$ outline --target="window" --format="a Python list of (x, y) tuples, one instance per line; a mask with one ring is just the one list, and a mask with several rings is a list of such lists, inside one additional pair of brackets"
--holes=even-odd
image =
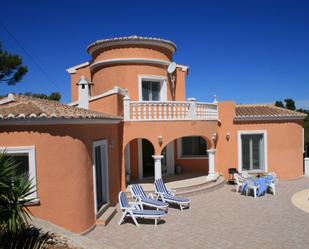
[(167, 99), (167, 81), (166, 77), (157, 75), (139, 75), (138, 80), (139, 97), (139, 101), (166, 101)]
[(179, 150), (181, 151), (181, 157), (206, 157), (207, 155), (207, 144), (205, 140), (202, 137), (196, 136), (192, 137), (187, 137), (181, 138), (180, 146)]
[(15, 160), (14, 161), (18, 163), (17, 174), (26, 174), (32, 181), (34, 188), (34, 192), (28, 198), (33, 199), (37, 198), (36, 183), (36, 175), (35, 154), (35, 148), (32, 146), (29, 147), (14, 147), (0, 148), (1, 153), (5, 152), (7, 156), (11, 157)]
[(266, 162), (266, 133), (262, 132), (258, 133), (250, 132), (241, 132), (239, 135), (239, 151), (240, 149), (239, 157), (240, 163), (239, 167), (241, 171), (267, 171)]
[(160, 96), (161, 88), (161, 84), (160, 82), (144, 80), (142, 82), (142, 100), (145, 101), (159, 101), (161, 100)]

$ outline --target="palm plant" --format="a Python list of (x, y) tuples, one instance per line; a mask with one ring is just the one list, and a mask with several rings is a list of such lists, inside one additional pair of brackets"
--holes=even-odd
[(1, 153), (0, 156), (0, 233), (16, 233), (24, 229), (28, 224), (28, 220), (30, 212), (25, 206), (25, 203), (31, 201), (28, 197), (33, 193), (33, 189), (32, 182), (27, 176), (22, 174), (18, 175), (16, 174), (18, 165), (13, 158), (9, 157), (4, 153)]
[(20, 249), (18, 248), (27, 249), (43, 249), (47, 241), (50, 236), (49, 233), (41, 234), (39, 230), (31, 226), (29, 226), (28, 221), (30, 217), (30, 213), (25, 204), (33, 199), (28, 198), (34, 191), (34, 187), (31, 179), (29, 179), (27, 174), (17, 174), (19, 164), (11, 157), (7, 156), (5, 152), (0, 154), (0, 249), (5, 248)]

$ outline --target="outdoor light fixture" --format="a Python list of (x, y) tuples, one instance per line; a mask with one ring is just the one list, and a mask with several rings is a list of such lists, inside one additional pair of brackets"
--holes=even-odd
[(163, 143), (163, 139), (162, 136), (158, 136), (158, 142), (161, 147)]
[(215, 141), (217, 138), (217, 133), (214, 133), (212, 136), (212, 140)]
[(230, 139), (230, 133), (227, 133), (226, 136), (226, 140), (229, 141)]

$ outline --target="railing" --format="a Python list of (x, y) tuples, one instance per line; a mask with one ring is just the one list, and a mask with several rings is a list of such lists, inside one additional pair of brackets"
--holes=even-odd
[(159, 101), (130, 101), (129, 97), (126, 96), (124, 99), (124, 121), (150, 121), (189, 120), (217, 120), (218, 118), (217, 103), (204, 103), (192, 101), (167, 101), (163, 102)]

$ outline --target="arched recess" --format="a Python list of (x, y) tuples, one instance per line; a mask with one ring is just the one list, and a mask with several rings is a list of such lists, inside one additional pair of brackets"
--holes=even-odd
[(213, 139), (205, 135), (195, 134), (183, 134), (185, 135), (177, 136), (171, 138), (166, 141), (165, 142), (164, 137), (162, 138), (163, 142), (162, 141), (161, 152), (159, 153), (163, 153), (162, 152), (165, 147), (165, 146), (174, 141), (176, 141), (184, 137), (199, 137), (203, 138), (206, 142), (207, 146), (207, 149), (214, 148), (214, 143)]
[(124, 157), (126, 177), (126, 183), (137, 181), (143, 178), (150, 177), (154, 176), (154, 161), (152, 157), (155, 153), (155, 149), (151, 141), (145, 138), (139, 137), (141, 138), (135, 138), (126, 143), (124, 150), (125, 159)]
[(161, 163), (162, 167), (162, 175), (172, 175), (177, 173), (176, 166), (179, 166), (184, 173), (195, 174), (208, 174), (208, 157), (207, 150), (212, 147), (212, 143), (210, 143), (211, 140), (204, 136), (199, 136), (197, 135), (191, 136), (186, 136), (178, 137), (168, 143), (164, 146), (162, 146), (161, 153), (163, 156)]

